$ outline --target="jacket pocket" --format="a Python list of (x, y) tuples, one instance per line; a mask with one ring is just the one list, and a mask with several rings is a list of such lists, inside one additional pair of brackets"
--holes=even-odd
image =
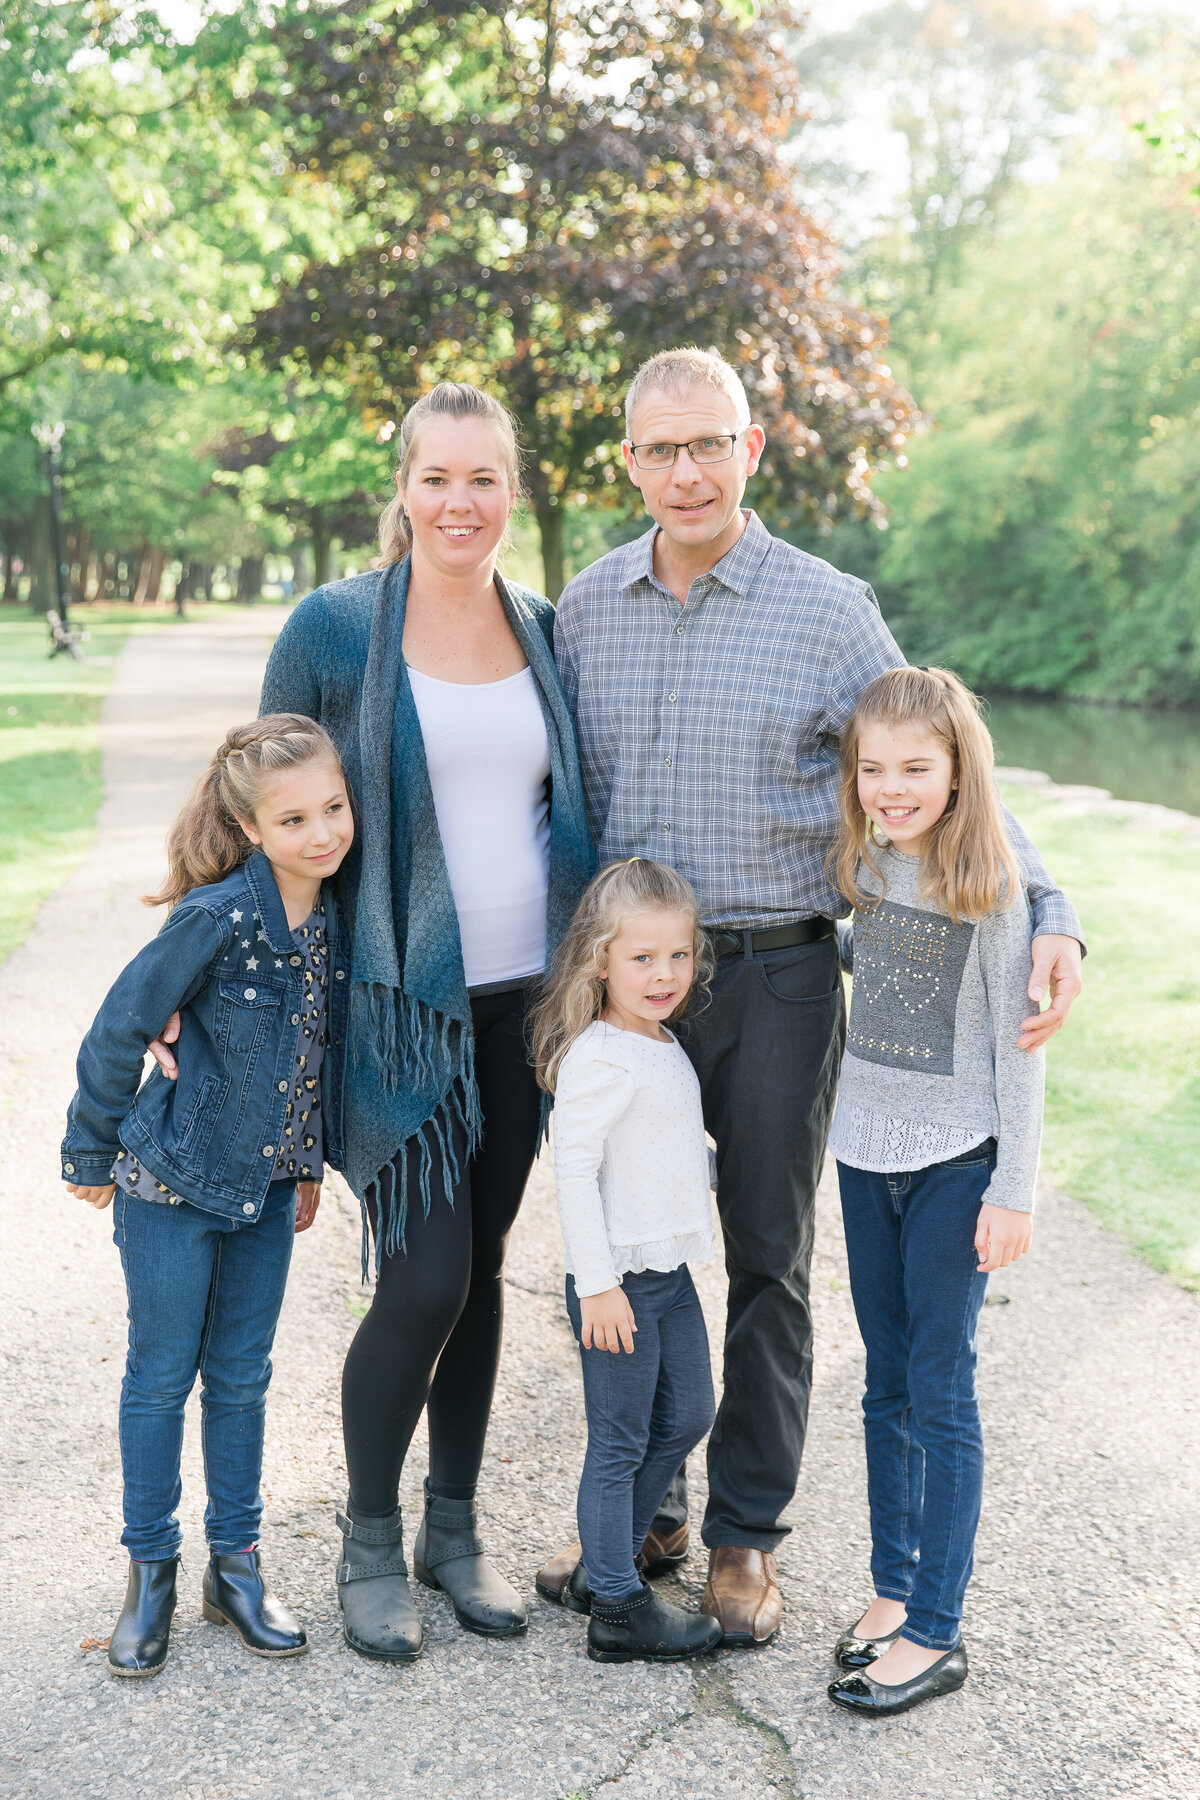
[(195, 1166), (203, 1156), (230, 1085), (229, 1078), (208, 1074), (201, 1081), (187, 1117), (177, 1138), (175, 1153), (182, 1160), (186, 1160)]
[(218, 980), (219, 1004), (218, 1037), (226, 1050), (244, 1055), (254, 1050), (270, 1026), (273, 1012), (283, 1003), (286, 991), (281, 984), (247, 977), (223, 976)]

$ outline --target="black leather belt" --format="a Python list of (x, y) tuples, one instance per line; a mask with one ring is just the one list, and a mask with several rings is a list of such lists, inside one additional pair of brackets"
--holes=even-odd
[(834, 936), (835, 930), (834, 922), (824, 916), (797, 921), (788, 925), (751, 932), (723, 929), (713, 932), (713, 947), (717, 957), (754, 954), (806, 944)]

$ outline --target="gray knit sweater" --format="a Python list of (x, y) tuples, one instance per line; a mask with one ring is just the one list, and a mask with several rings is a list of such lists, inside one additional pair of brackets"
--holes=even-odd
[[(853, 1104), (879, 1116), (958, 1126), (996, 1137), (997, 1164), (985, 1198), (990, 1204), (1031, 1211), (1039, 1156), (1045, 1056), (1017, 1049), (1020, 1022), (1033, 1010), (1027, 994), (1030, 967), (1031, 919), (1024, 891), (1010, 909), (996, 911), (977, 924), (956, 924), (918, 893), (922, 862), (888, 847), (879, 854), (887, 893), (877, 906), (856, 913), (853, 931), (853, 996), (839, 1094)], [(878, 893), (881, 886), (864, 864), (858, 878), (863, 891)]]

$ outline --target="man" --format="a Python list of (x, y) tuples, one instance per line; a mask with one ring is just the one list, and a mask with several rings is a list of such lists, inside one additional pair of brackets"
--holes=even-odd
[[(717, 1144), (718, 1195), (729, 1279), (724, 1396), (707, 1450), (710, 1494), (702, 1536), (711, 1553), (703, 1609), (722, 1621), (726, 1643), (763, 1644), (777, 1631), (782, 1609), (772, 1553), (789, 1529), (779, 1522), (798, 1481), (811, 1380), (812, 1334), (808, 1292), (814, 1210), (844, 1036), (844, 1013), (833, 919), (849, 910), (823, 869), (838, 826), (837, 740), (859, 694), (875, 676), (904, 662), (866, 584), (775, 538), (740, 502), (766, 444), (736, 372), (717, 355), (690, 349), (661, 353), (640, 369), (627, 395), (624, 463), (654, 523), (648, 534), (602, 558), (567, 585), (556, 612), (555, 655), (578, 729), (588, 811), (602, 862), (639, 855), (670, 863), (694, 883), (719, 956), (710, 1005), (680, 1033), (700, 1077), (707, 1128)], [(1009, 822), (1028, 877), (1036, 935), (1022, 1048), (1036, 1049), (1058, 1029), (1081, 985), (1079, 922), (1013, 820)], [(648, 1565), (662, 1570), (687, 1555), (687, 1495), (682, 1471), (645, 1545)], [(539, 1588), (553, 1594), (571, 1573), (577, 1545), (539, 1574)], [(1048, 987), (1051, 1008), (1035, 1010)]]

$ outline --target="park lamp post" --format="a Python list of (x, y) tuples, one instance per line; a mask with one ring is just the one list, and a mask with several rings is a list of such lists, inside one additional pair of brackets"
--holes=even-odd
[(37, 423), (33, 428), (33, 435), (46, 455), (59, 619), (65, 628), (68, 620), (69, 575), (63, 531), (59, 477), (59, 452), (65, 429), (63, 421)]

